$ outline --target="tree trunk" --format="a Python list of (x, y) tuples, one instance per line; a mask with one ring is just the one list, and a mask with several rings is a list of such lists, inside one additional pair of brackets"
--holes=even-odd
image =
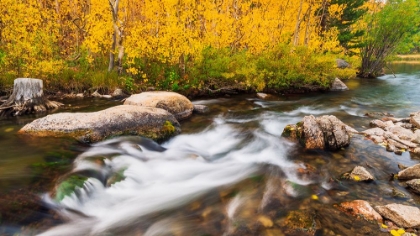
[(19, 78), (14, 80), (14, 87), (13, 92), (9, 99), (0, 106), (0, 116), (16, 116), (31, 113), (44, 112), (48, 110), (55, 109), (64, 104), (58, 102), (50, 101), (44, 97), (43, 92), (43, 81), (39, 79), (23, 78)]

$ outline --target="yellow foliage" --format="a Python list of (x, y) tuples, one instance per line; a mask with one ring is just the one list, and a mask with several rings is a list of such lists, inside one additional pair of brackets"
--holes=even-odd
[(356, 181), (360, 181), (362, 179), (357, 175), (353, 175), (353, 179)]
[(400, 228), (401, 229), (395, 230), (394, 229), (390, 231), (390, 234), (394, 236), (403, 236), (401, 235), (405, 234), (405, 230)]

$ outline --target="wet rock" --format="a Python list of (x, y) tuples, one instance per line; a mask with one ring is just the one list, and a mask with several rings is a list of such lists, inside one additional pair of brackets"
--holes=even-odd
[(80, 113), (59, 113), (50, 115), (33, 121), (22, 128), (18, 133), (34, 136), (43, 137), (47, 136), (58, 137), (73, 137), (83, 142), (95, 142), (103, 140), (109, 137), (124, 135), (139, 135), (156, 140), (162, 140), (180, 133), (180, 125), (173, 115), (162, 109), (149, 107), (145, 107), (126, 105), (122, 105), (96, 112)]
[(395, 198), (405, 198), (407, 197), (406, 194), (401, 191), (397, 190), (399, 189), (393, 188), (392, 189), (391, 196)]
[(406, 182), (408, 188), (414, 192), (418, 194), (420, 194), (420, 179), (412, 179), (414, 180), (410, 180)]
[(331, 91), (345, 91), (350, 89), (340, 80), (341, 79), (336, 78), (335, 79), (332, 84), (330, 90)]
[(420, 179), (420, 164), (416, 164), (416, 165), (409, 167), (403, 170), (398, 173), (398, 179), (403, 180)]
[(309, 150), (316, 149), (326, 149), (334, 151), (344, 147), (348, 146), (350, 142), (350, 133), (357, 131), (350, 127), (346, 125), (334, 116), (329, 116), (327, 115), (316, 118), (312, 115), (304, 117), (302, 122), (300, 122), (295, 125), (287, 125), (283, 131), (282, 136), (287, 137), (294, 139), (296, 138), (305, 148)]
[(193, 105), (193, 112), (200, 114), (204, 114), (209, 112), (209, 108), (207, 106), (203, 105)]
[(418, 112), (410, 114), (410, 123), (417, 128), (420, 128), (420, 112)]
[(382, 221), (382, 216), (372, 208), (372, 207), (367, 201), (359, 200), (355, 200), (353, 201), (340, 203), (338, 206), (341, 210), (354, 216), (363, 218), (364, 219), (370, 221)]
[(188, 118), (192, 113), (194, 108), (193, 105), (189, 99), (182, 95), (174, 92), (156, 91), (154, 92), (145, 92), (138, 94), (132, 95), (125, 100), (124, 105), (132, 105), (148, 107), (153, 107), (160, 108), (166, 110), (175, 116), (176, 120), (180, 120)]
[(375, 208), (383, 217), (388, 219), (392, 221), (401, 227), (413, 228), (418, 227), (420, 226), (420, 209), (416, 207), (392, 203), (394, 204), (390, 204), (383, 206), (378, 206)]
[(356, 166), (352, 171), (349, 176), (351, 180), (352, 179), (358, 181), (370, 181), (374, 180), (374, 178), (364, 167), (360, 166)]

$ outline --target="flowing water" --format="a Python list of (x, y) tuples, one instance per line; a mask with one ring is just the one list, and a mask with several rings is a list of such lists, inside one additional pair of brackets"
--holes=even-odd
[[(335, 153), (322, 151), (304, 152), (300, 146), (281, 137), (282, 130), (286, 125), (298, 122), (306, 115), (334, 115), (349, 125), (360, 131), (367, 128), (371, 119), (363, 115), (368, 112), (387, 112), (399, 117), (407, 117), (411, 112), (420, 111), (420, 74), (416, 68), (405, 68), (401, 70), (396, 67), (396, 79), (391, 74), (374, 80), (357, 80), (346, 81), (351, 91), (314, 94), (280, 96), (270, 100), (262, 100), (249, 95), (226, 98), (193, 101), (194, 103), (207, 105), (211, 111), (206, 115), (196, 115), (181, 123), (183, 133), (161, 144), (139, 137), (121, 137), (86, 146), (69, 139), (49, 139), (45, 138), (29, 139), (18, 136), (15, 131), (36, 117), (15, 118), (0, 121), (0, 189), (6, 193), (30, 185), (35, 174), (32, 167), (38, 163), (49, 162), (63, 156), (70, 157), (72, 168), (55, 180), (47, 180), (56, 188), (39, 193), (42, 203), (59, 214), (62, 220), (49, 230), (35, 228), (31, 231), (43, 235), (283, 235), (377, 235), (382, 233), (380, 226), (342, 213), (334, 205), (341, 202), (359, 199), (368, 201), (374, 205), (382, 205), (394, 202), (420, 206), (420, 198), (407, 191), (398, 181), (389, 180), (390, 174), (398, 171), (398, 163), (408, 166), (419, 162), (419, 158), (406, 153), (399, 155), (391, 153), (360, 136), (353, 136), (351, 146)], [(357, 165), (367, 166), (377, 180), (370, 183), (353, 182), (339, 179), (342, 174), (352, 169)], [(64, 110), (77, 111), (99, 110), (120, 103), (116, 101), (95, 100), (87, 102), (74, 100)], [(71, 195), (62, 196), (59, 192), (65, 181), (75, 177), (82, 182)], [(0, 232), (24, 233), (18, 227), (2, 224)]]

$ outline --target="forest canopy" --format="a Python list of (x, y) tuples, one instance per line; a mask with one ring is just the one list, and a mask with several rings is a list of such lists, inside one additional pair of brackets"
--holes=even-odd
[[(156, 0), (1, 0), (0, 5), (0, 86), (7, 87), (15, 77), (34, 77), (45, 79), (47, 86), (57, 89), (83, 90), (91, 87), (109, 89), (122, 86), (130, 92), (144, 89), (149, 85), (160, 89), (183, 90), (193, 87), (199, 88), (215, 81), (234, 83), (258, 90), (269, 88), (285, 88), (302, 84), (315, 84), (326, 87), (335, 76), (346, 78), (354, 76), (360, 63), (360, 49), (363, 45), (362, 37), (368, 26), (363, 20), (365, 14), (373, 14), (384, 6), (382, 1), (352, 0)], [(344, 58), (352, 64), (352, 69), (336, 69), (336, 58)]]

